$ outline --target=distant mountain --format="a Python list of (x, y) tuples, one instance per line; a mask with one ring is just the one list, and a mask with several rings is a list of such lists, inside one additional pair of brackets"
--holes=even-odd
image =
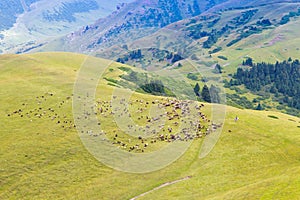
[[(2, 31), (11, 28), (16, 21), (17, 17), (17, 15), (24, 13), (24, 9), (22, 4), (21, 4), (19, 0), (12, 0), (8, 3), (7, 1), (3, 0), (1, 1), (0, 2), (0, 21), (1, 19), (0, 27), (0, 31)], [(27, 7), (26, 3), (24, 6), (24, 7), (26, 6)]]
[(228, 0), (221, 0), (217, 1), (211, 0), (140, 0), (125, 5), (109, 16), (103, 19), (98, 20), (96, 23), (84, 27), (80, 30), (60, 39), (46, 47), (47, 50), (57, 50), (81, 52), (89, 52), (101, 48), (106, 48), (113, 45), (121, 43), (129, 39), (134, 40), (149, 35), (162, 28), (172, 23), (195, 16), (199, 15), (216, 5), (226, 2)]
[[(111, 9), (107, 17), (98, 17), (96, 23), (85, 23), (85, 21), (95, 21), (95, 15), (90, 16), (91, 13), (98, 12), (96, 0), (81, 1), (69, 0), (52, 9), (39, 9), (39, 15), (47, 25), (35, 23), (31, 26), (27, 25), (22, 32), (22, 25), (18, 25), (18, 31), (10, 31), (10, 37), (14, 42), (18, 39), (19, 47), (11, 46), (6, 49), (16, 53), (24, 53), (34, 51), (67, 51), (83, 53), (93, 53), (103, 56), (102, 52), (117, 45), (121, 46), (133, 42), (142, 38), (153, 41), (154, 37), (145, 38), (166, 27), (175, 31), (179, 31), (190, 39), (197, 40), (200, 46), (212, 53), (215, 53), (236, 43), (237, 43), (254, 34), (259, 34), (271, 27), (261, 27), (257, 31), (256, 22), (260, 20), (256, 16), (263, 18), (273, 11), (271, 20), (277, 20), (277, 22), (270, 22), (275, 29), (280, 23), (281, 18), (291, 11), (296, 11), (299, 0), (275, 0), (271, 2), (264, 0), (244, 0), (240, 1), (236, 0), (135, 0), (133, 3), (127, 0), (128, 4), (118, 4), (117, 0), (109, 3), (106, 7), (114, 7), (111, 5), (118, 5), (113, 13)], [(20, 32), (28, 38), (33, 38), (26, 43), (19, 39), (23, 37), (14, 37)], [(33, 12), (20, 18), (27, 22), (34, 17)], [(217, 44), (222, 40), (230, 41), (230, 44)], [(79, 26), (82, 27), (65, 36), (66, 32), (71, 32), (74, 28)], [(35, 39), (38, 37), (45, 38), (47, 34), (47, 40), (39, 41)], [(234, 19), (240, 13), (240, 22), (231, 22), (238, 19)], [(250, 25), (256, 30), (248, 30), (246, 25)], [(252, 10), (256, 11), (247, 14), (247, 10)], [(106, 54), (106, 58), (116, 58)], [(243, 21), (244, 16), (251, 17)], [(108, 12), (103, 11), (102, 16)], [(30, 32), (26, 35), (26, 29)], [(92, 17), (88, 20), (86, 16)], [(16, 24), (27, 24), (24, 22)], [(236, 37), (237, 34), (242, 37)], [(231, 34), (230, 38), (227, 37)]]
[(51, 39), (67, 34), (75, 30), (77, 30), (84, 25), (94, 23), (97, 19), (105, 17), (113, 12), (119, 6), (123, 3), (128, 3), (134, 0), (112, 0), (108, 1), (102, 0), (57, 0), (53, 1), (41, 0), (9, 0), (11, 1), (1, 0), (0, 3), (0, 52), (16, 52), (16, 49), (21, 48), (32, 48), (35, 46), (39, 46), (49, 39), (51, 36)]
[[(126, 5), (108, 17), (100, 20), (92, 25), (85, 26), (81, 30), (47, 44), (36, 50), (58, 50), (88, 53), (103, 58), (107, 58), (136, 67), (140, 67), (149, 71), (155, 71), (164, 69), (176, 71), (194, 81), (191, 85), (197, 84), (195, 80), (203, 82), (212, 82), (224, 85), (221, 77), (228, 81), (245, 58), (250, 57), (257, 62), (274, 62), (290, 58), (299, 58), (300, 44), (299, 36), (300, 24), (300, 2), (284, 0), (270, 2), (255, 0), (249, 1), (245, 0), (243, 4), (233, 0), (212, 4), (208, 1), (204, 4), (200, 4), (195, 1), (176, 2), (172, 1), (152, 1), (141, 1)], [(270, 99), (271, 95), (267, 92), (262, 94), (252, 93), (255, 99), (251, 99), (245, 95), (252, 92), (237, 86), (231, 86), (231, 93), (227, 96), (228, 104), (248, 108), (258, 107), (257, 102), (260, 101), (264, 107), (271, 108), (275, 105), (276, 109), (293, 114), (299, 112), (293, 108), (280, 105), (276, 98)], [(215, 70), (218, 63), (219, 70)], [(204, 75), (204, 79), (198, 76)]]
[[(217, 16), (215, 20), (217, 20), (221, 17), (220, 13), (231, 10), (240, 10), (260, 7), (265, 6), (278, 5), (282, 3), (287, 3), (290, 5), (293, 3), (299, 2), (299, 0), (275, 0), (271, 2), (263, 0), (243, 0), (241, 1), (235, 0), (153, 0), (140, 0), (125, 5), (104, 19), (99, 19), (96, 23), (85, 26), (80, 30), (44, 45), (41, 49), (45, 51), (53, 50), (78, 52), (83, 53), (87, 53), (104, 50), (115, 45), (121, 45), (148, 36), (165, 27), (174, 23), (173, 30), (181, 30), (190, 34), (190, 31), (185, 31), (184, 26), (186, 26), (184, 19), (190, 19), (197, 16), (204, 15), (209, 16), (200, 23), (205, 23), (205, 21)], [(278, 14), (278, 18), (282, 17), (288, 10), (281, 9)], [(207, 31), (211, 32), (211, 27), (207, 27)], [(179, 22), (183, 20), (183, 24)], [(224, 23), (223, 19), (220, 23)], [(209, 35), (204, 35), (205, 37)]]

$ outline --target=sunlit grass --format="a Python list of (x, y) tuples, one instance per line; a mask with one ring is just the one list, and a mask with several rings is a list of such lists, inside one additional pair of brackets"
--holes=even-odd
[[(195, 140), (189, 150), (178, 160), (163, 170), (145, 174), (131, 174), (116, 171), (105, 166), (96, 160), (83, 146), (75, 128), (63, 128), (61, 123), (51, 119), (54, 113), (66, 120), (73, 120), (72, 111), (72, 91), (77, 72), (84, 60), (85, 56), (65, 53), (45, 53), (39, 54), (12, 56), (0, 56), (0, 90), (1, 94), (0, 109), (1, 128), (0, 133), (1, 142), (0, 149), (0, 199), (128, 199), (167, 182), (191, 175), (191, 179), (163, 188), (147, 195), (140, 199), (261, 199), (296, 199), (299, 195), (300, 179), (299, 175), (300, 165), (300, 136), (299, 131), (300, 119), (276, 112), (241, 110), (227, 106), (226, 122), (220, 139), (211, 153), (203, 159), (198, 158), (201, 145), (203, 140)], [(106, 98), (110, 95), (113, 88), (105, 85), (106, 90), (99, 90), (97, 98)], [(134, 94), (132, 101), (143, 98), (147, 101), (163, 98), (140, 94)], [(25, 114), (31, 111), (44, 114), (41, 118), (31, 114), (29, 119)], [(7, 115), (20, 109), (25, 113), (22, 118), (19, 113), (9, 116)], [(210, 116), (210, 105), (206, 104), (203, 111)], [(144, 124), (138, 120), (135, 115), (135, 122)], [(240, 117), (238, 121), (233, 121), (236, 116)], [(55, 112), (47, 110), (51, 107)], [(279, 119), (270, 118), (271, 115)]]

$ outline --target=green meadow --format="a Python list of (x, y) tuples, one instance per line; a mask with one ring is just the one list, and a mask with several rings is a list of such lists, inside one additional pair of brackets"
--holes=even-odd
[[(0, 199), (130, 199), (146, 192), (151, 191), (138, 199), (297, 199), (300, 195), (300, 118), (272, 111), (256, 111), (236, 108), (227, 106), (224, 124), (220, 138), (208, 156), (199, 159), (199, 154), (204, 138), (195, 139), (184, 155), (167, 167), (158, 171), (143, 174), (127, 173), (115, 170), (106, 166), (97, 160), (84, 146), (75, 127), (72, 109), (73, 91), (74, 83), (81, 66), (86, 61), (87, 57), (83, 55), (67, 53), (38, 53), (23, 55), (0, 55), (0, 128)], [(134, 112), (142, 104), (133, 103), (138, 99), (151, 102), (157, 100), (166, 102), (166, 97), (152, 96), (147, 94), (135, 93), (131, 96), (133, 104), (132, 108), (134, 122), (143, 126), (145, 121), (139, 121)], [(104, 79), (100, 79), (96, 97), (102, 101), (108, 100), (116, 88)], [(114, 69), (103, 74), (117, 80), (121, 72), (118, 68), (121, 64), (113, 63), (109, 68)], [(99, 120), (105, 125), (107, 132), (118, 130), (111, 122), (112, 118), (99, 116)], [(169, 182), (176, 181), (188, 176), (192, 178), (150, 192), (155, 188)], [(212, 105), (206, 103), (202, 111), (210, 118)], [(160, 143), (148, 149), (150, 151), (161, 147), (165, 143)], [(96, 58), (91, 58), (100, 63), (106, 61)], [(114, 135), (108, 135), (112, 141)], [(150, 112), (148, 107), (144, 112)], [(239, 120), (234, 120), (237, 115)]]

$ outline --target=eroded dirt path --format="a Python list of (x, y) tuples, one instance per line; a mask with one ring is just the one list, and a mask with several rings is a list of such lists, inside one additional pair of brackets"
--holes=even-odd
[(189, 176), (185, 177), (181, 179), (176, 180), (171, 182), (167, 182), (163, 184), (148, 191), (132, 198), (129, 200), (137, 200), (137, 199), (146, 195), (154, 191), (161, 189), (161, 188), (175, 184), (179, 182), (181, 182), (189, 179), (193, 177), (192, 176)]

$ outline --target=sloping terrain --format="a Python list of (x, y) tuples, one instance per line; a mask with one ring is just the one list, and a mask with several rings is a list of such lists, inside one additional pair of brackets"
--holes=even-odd
[[(200, 159), (199, 154), (203, 139), (196, 139), (186, 153), (171, 165), (158, 171), (144, 174), (136, 174), (120, 172), (107, 167), (95, 159), (84, 146), (74, 126), (72, 107), (74, 82), (81, 66), (86, 62), (86, 56), (77, 54), (63, 53), (41, 53), (24, 55), (1, 55), (0, 60), (0, 89), (1, 93), (0, 108), (1, 129), (0, 134), (1, 139), (0, 152), (0, 199), (129, 199), (158, 187), (163, 184), (189, 177), (189, 179), (164, 187), (149, 193), (138, 199), (259, 199), (297, 199), (299, 195), (300, 179), (298, 175), (300, 170), (300, 119), (295, 117), (275, 112), (242, 110), (236, 108), (228, 107), (224, 127), (218, 143), (208, 156)], [(108, 80), (100, 80), (96, 98), (105, 101), (110, 98), (116, 87), (110, 85)], [(119, 77), (123, 65), (95, 58), (89, 58), (104, 67), (110, 63), (106, 77), (110, 78)], [(137, 93), (132, 96), (132, 100), (161, 101), (163, 97)], [(205, 104), (203, 111), (210, 118), (210, 104)], [(144, 106), (145, 102), (133, 102), (133, 108)], [(109, 119), (104, 117), (103, 124)], [(237, 115), (239, 120), (234, 120)]]
[[(273, 18), (278, 18), (279, 22), (281, 17), (291, 11), (296, 10), (299, 1), (290, 1), (286, 0), (282, 1), (272, 1), (271, 5), (269, 2), (253, 0), (237, 1), (233, 0), (223, 1), (180, 1), (155, 0), (151, 1), (142, 1), (134, 2), (125, 6), (117, 12), (104, 19), (102, 19), (95, 23), (85, 27), (81, 30), (56, 40), (46, 45), (41, 49), (48, 50), (61, 50), (88, 53), (102, 50), (115, 45), (122, 45), (150, 35), (172, 23), (172, 25), (167, 27), (173, 30), (184, 32), (185, 35), (187, 31), (180, 27), (191, 25), (189, 31), (195, 29), (194, 35), (186, 34), (193, 39), (197, 39), (208, 36), (212, 30), (217, 31), (214, 40), (229, 32), (238, 31), (238, 29), (244, 29), (245, 24), (256, 23), (253, 20), (258, 18), (252, 16), (248, 19), (241, 19), (234, 24), (230, 26), (229, 19), (234, 16), (239, 12), (250, 10), (257, 10), (257, 13), (252, 13), (255, 15), (267, 16), (275, 9), (269, 9), (275, 6), (279, 8), (276, 13), (278, 15)], [(249, 30), (257, 34), (261, 32), (257, 30)], [(204, 27), (193, 26), (200, 23)], [(222, 27), (217, 28), (213, 25), (218, 24)], [(205, 21), (210, 21), (207, 27)], [(229, 27), (224, 26), (228, 23)], [(230, 18), (226, 17), (230, 14)], [(207, 47), (211, 47), (210, 43)], [(224, 27), (224, 30), (219, 30)]]
[(11, 1), (1, 1), (0, 4), (0, 36), (1, 52), (10, 52), (15, 53), (18, 51), (24, 51), (24, 49), (29, 49), (37, 47), (45, 42), (57, 37), (67, 34), (97, 20), (97, 19), (105, 17), (114, 11), (118, 7), (122, 6), (122, 3), (127, 3), (132, 1), (130, 0), (125, 0), (121, 1), (117, 0), (108, 1), (98, 0), (88, 0), (84, 1), (80, 0), (58, 0), (54, 1), (36, 0), (16, 0)]
[[(283, 54), (281, 49), (286, 49), (291, 43), (295, 46), (298, 45), (296, 35), (300, 4), (297, 2), (285, 2), (275, 3), (269, 4), (264, 4), (256, 6), (248, 6), (236, 8), (225, 8), (220, 11), (209, 11), (193, 18), (180, 21), (172, 24), (150, 36), (133, 42), (125, 41), (118, 46), (128, 45), (128, 47), (133, 46), (132, 43), (149, 43), (153, 41), (162, 43), (163, 39), (165, 44), (161, 46), (168, 46), (173, 50), (184, 44), (186, 49), (182, 47), (181, 51), (188, 51), (184, 53), (191, 57), (194, 53), (203, 60), (212, 54), (214, 60), (224, 65), (228, 63), (236, 64), (244, 59), (245, 56), (251, 56), (258, 61), (274, 61), (288, 58), (288, 55), (295, 55), (294, 51)], [(277, 55), (259, 56), (261, 50), (270, 55), (274, 53), (277, 48), (279, 51)], [(169, 32), (173, 32), (161, 40), (161, 37)], [(103, 49), (94, 49), (94, 51), (99, 51), (101, 56)], [(226, 68), (228, 71), (237, 67), (232, 64), (230, 69)], [(226, 54), (220, 58), (221, 54)], [(111, 52), (110, 59), (113, 56)], [(272, 9), (275, 5), (276, 9)]]
[[(250, 57), (257, 63), (264, 62), (273, 63), (280, 61), (299, 58), (298, 53), (300, 46), (297, 33), (299, 28), (300, 4), (296, 1), (276, 1), (271, 4), (258, 1), (249, 1), (248, 4), (242, 7), (230, 7), (234, 1), (224, 3), (223, 7), (218, 10), (212, 9), (198, 16), (177, 22), (169, 25), (148, 36), (133, 41), (120, 39), (121, 44), (112, 46), (108, 48), (100, 48), (101, 45), (94, 48), (91, 46), (92, 51), (91, 54), (104, 58), (113, 59), (119, 62), (142, 68), (149, 70), (158, 70), (162, 68), (167, 68), (187, 76), (189, 74), (194, 77), (201, 75), (207, 79), (201, 82), (213, 80), (222, 85), (223, 80), (229, 81), (245, 59)], [(283, 108), (278, 101), (268, 95), (254, 94), (242, 87), (227, 89), (230, 105), (240, 106), (248, 108), (256, 108), (258, 105), (258, 98), (269, 109), (280, 110), (297, 116), (297, 110), (290, 110), (290, 108)], [(216, 73), (215, 67), (218, 63), (222, 73)], [(202, 79), (189, 81), (193, 86)], [(115, 43), (113, 39), (108, 42)], [(126, 38), (130, 38), (130, 34), (128, 34)], [(80, 37), (84, 38), (84, 34)], [(93, 38), (92, 34), (89, 38)]]
[(178, 0), (174, 1), (166, 0), (144, 0), (140, 1), (135, 1), (126, 5), (120, 9), (104, 19), (100, 19), (95, 23), (87, 26), (80, 30), (66, 36), (58, 39), (45, 45), (44, 50), (60, 50), (85, 53), (95, 51), (115, 45), (125, 43), (131, 41), (150, 35), (156, 31), (172, 23), (198, 15), (218, 4), (225, 2), (226, 0), (215, 1), (185, 0), (186, 1)]

